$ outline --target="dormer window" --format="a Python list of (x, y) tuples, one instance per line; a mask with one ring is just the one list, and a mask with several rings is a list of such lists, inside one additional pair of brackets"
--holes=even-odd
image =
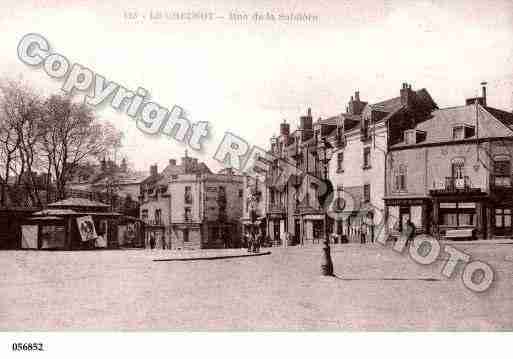
[(408, 130), (404, 131), (404, 140), (405, 144), (415, 144), (416, 142), (416, 131), (414, 130)]
[(457, 125), (453, 127), (452, 134), (452, 139), (455, 140), (461, 140), (472, 137), (475, 135), (475, 126), (467, 125)]
[(416, 130), (414, 129), (404, 130), (403, 136), (404, 140), (404, 144), (409, 145), (411, 145), (419, 143), (426, 140), (426, 132), (424, 131)]

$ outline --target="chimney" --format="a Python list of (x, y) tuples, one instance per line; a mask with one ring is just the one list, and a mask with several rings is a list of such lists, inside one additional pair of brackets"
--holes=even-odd
[(412, 103), (413, 97), (411, 86), (406, 83), (403, 83), (400, 92), (401, 104), (404, 106), (410, 107)]
[(482, 88), (482, 105), (485, 106), (487, 105), (486, 88), (487, 82), (481, 82)]
[(313, 127), (313, 123), (312, 119), (311, 108), (308, 108), (306, 116), (301, 116), (300, 119), (300, 129), (305, 130), (311, 130)]
[(287, 136), (290, 134), (290, 126), (284, 119), (284, 122), (280, 124), (280, 135)]
[(155, 165), (151, 165), (150, 168), (150, 175), (153, 176), (157, 176), (158, 172), (158, 167), (155, 163)]
[(174, 166), (176, 166), (176, 159), (169, 159), (169, 165)]
[(350, 97), (350, 100), (347, 107), (346, 106), (346, 111), (348, 114), (355, 115), (360, 115), (363, 110), (365, 103), (360, 100), (360, 96), (359, 91), (355, 91), (355, 95)]

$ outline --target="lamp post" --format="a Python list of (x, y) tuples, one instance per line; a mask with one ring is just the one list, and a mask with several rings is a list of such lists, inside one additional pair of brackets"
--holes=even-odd
[(330, 242), (328, 230), (328, 222), (329, 218), (328, 213), (328, 207), (324, 204), (329, 204), (333, 194), (333, 186), (328, 177), (328, 166), (332, 153), (327, 151), (332, 148), (331, 144), (324, 137), (319, 147), (319, 149), (323, 157), (322, 161), (324, 172), (324, 177), (323, 182), (324, 186), (324, 191), (318, 195), (319, 204), (324, 208), (324, 228), (325, 236), (323, 246), (323, 254), (321, 264), (321, 274), (325, 276), (333, 276), (333, 264), (330, 252)]
[[(255, 187), (254, 191), (252, 190), (248, 197), (249, 207), (250, 211), (249, 212), (249, 216), (251, 224), (250, 227), (250, 233), (252, 237), (252, 242), (255, 242), (256, 233), (256, 229), (257, 225), (256, 224), (258, 215), (257, 211), (258, 203), (260, 198), (260, 194), (258, 188), (258, 178), (256, 178), (255, 183)], [(248, 252), (250, 249), (248, 244), (248, 246)]]
[(106, 179), (105, 185), (107, 190), (112, 213), (115, 210), (114, 205), (114, 196), (118, 193), (120, 189), (119, 182), (118, 180), (111, 176)]

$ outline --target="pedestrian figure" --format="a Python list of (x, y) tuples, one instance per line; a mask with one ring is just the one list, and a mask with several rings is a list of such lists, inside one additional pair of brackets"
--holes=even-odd
[(253, 251), (254, 253), (258, 253), (260, 248), (260, 243), (262, 242), (263, 238), (263, 234), (261, 233), (256, 236), (255, 241), (253, 245)]
[(416, 233), (416, 228), (413, 222), (408, 218), (407, 222), (406, 223), (407, 233), (406, 231), (407, 240), (409, 241), (413, 241), (415, 237)]
[(153, 234), (151, 234), (150, 237), (150, 248), (153, 250), (155, 247), (155, 238)]

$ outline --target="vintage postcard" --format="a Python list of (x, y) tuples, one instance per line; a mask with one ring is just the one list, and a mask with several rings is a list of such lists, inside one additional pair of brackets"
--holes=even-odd
[(4, 346), (8, 356), (21, 352), (52, 352), (45, 339), (23, 339), (24, 332), (89, 332), (120, 332), (335, 332), (511, 331), (513, 327), (513, 162), (513, 2), (500, 0), (478, 1), (463, 0), (217, 1), (153, 0), (149, 1), (19, 0), (0, 4), (0, 289), (0, 331), (19, 334)]

